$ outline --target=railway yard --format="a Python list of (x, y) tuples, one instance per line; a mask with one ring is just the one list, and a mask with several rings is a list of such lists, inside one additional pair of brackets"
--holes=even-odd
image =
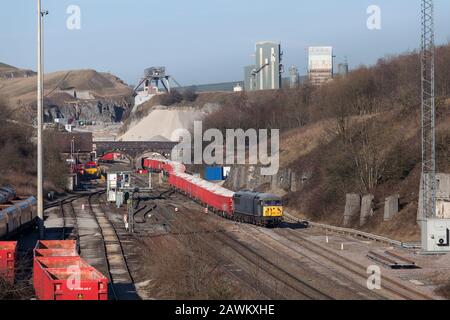
[[(448, 269), (445, 257), (429, 257), (416, 254), (414, 249), (395, 248), (383, 243), (341, 234), (333, 233), (302, 223), (287, 219), (277, 228), (266, 228), (227, 220), (205, 211), (203, 206), (170, 189), (166, 183), (156, 184), (135, 213), (134, 234), (129, 233), (124, 224), (124, 215), (128, 210), (107, 202), (104, 187), (96, 182), (89, 191), (84, 191), (47, 204), (45, 214), (46, 240), (77, 240), (81, 257), (109, 279), (109, 296), (110, 300), (169, 299), (200, 299), (243, 300), (251, 299), (324, 300), (418, 300), (441, 299), (434, 291), (440, 278), (444, 279)], [(23, 288), (24, 299), (34, 299), (31, 281), (31, 269), (32, 251), (37, 235), (33, 233), (19, 237), (19, 255), (24, 263), (20, 268), (18, 286)], [(370, 290), (367, 284), (369, 275), (366, 268), (376, 265), (381, 269), (381, 290)], [(136, 174), (132, 177), (136, 186), (145, 187), (149, 177)]]
[[(7, 31), (0, 63), (0, 301), (27, 300), (34, 317), (39, 314), (62, 316), (86, 310), (39, 310), (35, 301), (70, 301), (103, 301), (111, 313), (135, 316), (142, 301), (151, 301), (144, 314), (156, 319), (237, 318), (297, 318), (312, 310), (315, 316), (325, 313), (362, 316), (352, 308), (317, 308), (314, 301), (372, 301), (402, 301), (404, 317), (423, 306), (413, 301), (450, 301), (450, 75), (450, 47), (447, 21), (442, 15), (450, 9), (444, 1), (422, 0), (412, 6), (384, 1), (370, 5), (332, 6), (319, 2), (272, 1), (259, 5), (228, 1), (195, 4), (184, 1), (136, 2), (118, 6), (110, 4), (36, 0), (22, 6), (11, 0), (3, 8), (9, 19), (0, 19)], [(384, 317), (390, 312), (382, 307), (363, 310)], [(109, 301), (133, 301), (130, 309)]]

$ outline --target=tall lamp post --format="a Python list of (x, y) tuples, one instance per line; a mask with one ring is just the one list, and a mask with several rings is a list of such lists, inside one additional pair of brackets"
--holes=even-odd
[(43, 98), (44, 89), (43, 66), (43, 43), (42, 33), (43, 17), (48, 14), (48, 11), (43, 12), (41, 8), (41, 0), (38, 0), (38, 38), (37, 36), (38, 44), (37, 52), (38, 62), (37, 93), (37, 166), (37, 207), (39, 222), (39, 235), (41, 239), (44, 238), (44, 225), (43, 221), (44, 217), (43, 198), (43, 126)]

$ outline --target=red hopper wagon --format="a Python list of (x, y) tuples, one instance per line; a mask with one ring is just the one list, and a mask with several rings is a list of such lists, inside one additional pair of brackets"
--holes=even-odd
[(35, 249), (69, 249), (76, 250), (77, 246), (77, 242), (74, 240), (41, 240), (39, 241), (38, 241), (35, 247)]
[(49, 257), (54, 256), (52, 257), (71, 256), (78, 256), (77, 247), (77, 242), (74, 240), (41, 240), (37, 242), (34, 251), (34, 257)]
[(10, 283), (14, 283), (15, 273), (15, 267), (17, 251), (17, 242), (7, 241), (9, 242), (0, 242), (0, 278), (4, 279)]
[(34, 262), (33, 279), (33, 284), (35, 289), (36, 295), (39, 298), (45, 296), (45, 291), (46, 276), (47, 278), (46, 271), (48, 269), (65, 269), (74, 274), (80, 269), (87, 269), (92, 268), (89, 264), (80, 257), (39, 257), (35, 258)]
[(78, 256), (78, 254), (76, 250), (68, 249), (35, 249), (34, 252), (34, 258), (41, 257), (73, 257)]
[(87, 268), (52, 268), (44, 269), (44, 273), (38, 289), (36, 293), (39, 300), (108, 300), (108, 279), (106, 278), (93, 267), (89, 267)]
[(39, 241), (36, 245), (34, 252), (33, 279), (36, 295), (39, 300), (108, 300), (108, 280), (99, 272), (79, 256), (76, 249), (77, 245), (76, 241), (70, 240), (60, 241)]

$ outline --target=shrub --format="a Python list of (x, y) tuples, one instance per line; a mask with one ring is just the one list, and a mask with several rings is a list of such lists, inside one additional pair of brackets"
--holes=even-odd
[[(36, 173), (36, 144), (32, 141), (36, 133), (32, 126), (24, 122), (24, 119), (20, 119), (20, 114), (16, 115), (5, 102), (0, 102), (0, 109), (3, 115), (0, 119), (0, 185), (10, 184), (20, 191), (20, 181), (28, 181), (28, 189), (34, 188), (34, 184)], [(65, 174), (67, 174), (67, 168), (58, 151), (50, 132), (44, 132), (44, 178), (47, 186), (63, 189), (65, 185)]]
[(187, 89), (183, 92), (183, 100), (187, 102), (194, 102), (197, 98), (198, 96), (196, 92), (196, 88), (195, 87), (191, 87)]
[(173, 90), (169, 93), (168, 93), (161, 97), (161, 104), (164, 106), (170, 106), (179, 103), (183, 101), (183, 95), (177, 90)]

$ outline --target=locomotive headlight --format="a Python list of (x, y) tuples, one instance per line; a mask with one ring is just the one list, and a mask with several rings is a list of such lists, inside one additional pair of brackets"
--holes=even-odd
[(265, 206), (263, 210), (263, 216), (266, 217), (279, 217), (283, 216), (283, 207), (281, 206)]

